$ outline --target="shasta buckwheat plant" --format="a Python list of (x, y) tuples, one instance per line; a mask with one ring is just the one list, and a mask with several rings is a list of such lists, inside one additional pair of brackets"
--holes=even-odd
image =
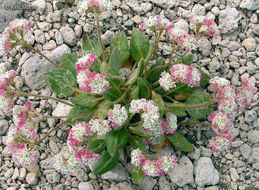
[[(198, 67), (191, 66), (193, 57), (191, 53), (196, 51), (198, 41), (203, 38), (215, 38), (220, 35), (216, 23), (201, 16), (190, 17), (191, 34), (186, 33), (165, 18), (158, 16), (149, 17), (139, 26), (140, 30), (133, 30), (129, 44), (125, 33), (121, 32), (117, 33), (108, 48), (104, 46), (101, 37), (99, 18), (102, 13), (111, 10), (112, 6), (110, 0), (83, 0), (78, 4), (78, 9), (81, 14), (93, 14), (96, 19), (97, 38), (91, 38), (82, 41), (83, 54), (79, 57), (71, 52), (62, 56), (62, 65), (57, 64), (27, 43), (24, 38), (25, 33), (32, 29), (33, 22), (22, 19), (14, 19), (0, 36), (0, 55), (7, 54), (12, 48), (19, 46), (27, 51), (38, 53), (56, 67), (45, 73), (45, 81), (59, 98), (51, 97), (23, 92), (15, 86), (14, 80), (17, 75), (16, 71), (10, 71), (0, 77), (0, 110), (7, 115), (13, 112), (13, 117), (17, 118), (18, 122), (11, 126), (5, 142), (13, 156), (13, 160), (24, 167), (36, 164), (39, 156), (37, 145), (44, 141), (52, 132), (65, 125), (71, 126), (67, 138), (67, 147), (60, 152), (55, 158), (55, 166), (56, 170), (68, 175), (73, 175), (80, 165), (92, 165), (94, 174), (100, 175), (114, 168), (119, 161), (119, 150), (125, 151), (128, 156), (127, 161), (132, 165), (131, 176), (134, 183), (138, 183), (146, 176), (154, 177), (168, 174), (174, 170), (177, 165), (177, 157), (173, 154), (159, 154), (164, 147), (173, 145), (173, 149), (191, 153), (194, 149), (193, 145), (176, 130), (182, 126), (199, 125), (211, 128), (217, 135), (211, 139), (209, 145), (215, 153), (229, 148), (233, 139), (232, 131), (236, 114), (251, 106), (256, 98), (255, 82), (246, 77), (242, 77), (242, 86), (237, 89), (226, 79), (218, 77), (212, 78)], [(33, 96), (44, 99), (50, 99), (71, 106), (71, 110), (67, 116), (50, 116), (43, 113), (38, 113), (30, 102), (26, 102), (19, 110), (13, 110), (16, 96)], [(49, 118), (64, 119), (44, 136), (39, 135), (38, 122)], [(169, 57), (157, 58), (158, 45), (162, 36), (171, 44), (171, 52)], [(209, 122), (203, 123), (198, 120), (207, 118)], [(153, 37), (149, 40), (144, 33), (145, 32)], [(196, 122), (185, 122), (190, 118)], [(208, 86), (209, 93), (205, 92)]]

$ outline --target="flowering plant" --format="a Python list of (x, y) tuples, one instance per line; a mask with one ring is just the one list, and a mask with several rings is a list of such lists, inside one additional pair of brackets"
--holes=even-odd
[[(93, 13), (96, 18), (96, 26), (98, 33), (98, 38), (83, 40), (82, 47), (85, 52), (81, 57), (71, 53), (62, 56), (62, 65), (59, 65), (28, 44), (24, 39), (24, 34), (31, 29), (33, 23), (30, 21), (15, 19), (0, 37), (0, 54), (6, 53), (15, 46), (20, 46), (27, 51), (33, 51), (40, 54), (56, 67), (44, 74), (46, 82), (52, 90), (59, 98), (50, 97), (22, 92), (15, 86), (14, 79), (17, 74), (15, 71), (10, 71), (0, 78), (0, 109), (7, 114), (14, 108), (13, 99), (18, 96), (35, 96), (41, 98), (48, 98), (73, 107), (67, 116), (50, 116), (38, 113), (34, 109), (31, 103), (27, 102), (13, 117), (18, 118), (18, 122), (9, 129), (6, 144), (13, 155), (14, 161), (25, 167), (35, 164), (39, 155), (35, 147), (52, 133), (66, 123), (71, 126), (67, 139), (67, 149), (56, 156), (56, 169), (65, 174), (73, 175), (77, 167), (81, 165), (93, 165), (93, 171), (97, 176), (114, 168), (119, 161), (119, 150), (125, 150), (131, 160), (131, 175), (134, 183), (138, 183), (146, 176), (160, 176), (170, 173), (177, 164), (176, 156), (168, 153), (163, 155), (159, 154), (161, 149), (172, 144), (174, 149), (186, 152), (194, 151), (193, 145), (177, 131), (178, 127), (184, 125), (199, 125), (210, 127), (217, 135), (210, 140), (210, 145), (215, 153), (229, 148), (232, 141), (231, 131), (236, 114), (251, 105), (255, 99), (255, 82), (246, 77), (242, 77), (242, 87), (238, 89), (234, 88), (227, 79), (218, 77), (212, 78), (198, 67), (191, 66), (193, 58), (191, 52), (196, 50), (198, 41), (202, 38), (218, 37), (219, 33), (216, 24), (212, 21), (200, 16), (191, 17), (190, 21), (193, 34), (188, 34), (162, 17), (156, 16), (148, 18), (140, 25), (140, 30), (133, 30), (129, 46), (127, 36), (122, 32), (117, 33), (108, 48), (103, 45), (99, 21), (100, 14), (111, 9), (111, 1), (103, 0), (85, 0), (79, 6), (79, 13)], [(43, 138), (39, 138), (37, 126), (38, 122), (47, 118), (66, 119), (48, 132)], [(166, 36), (171, 44), (172, 48), (169, 59), (157, 58), (157, 51), (160, 39), (162, 35)], [(141, 29), (153, 35), (151, 43)], [(182, 122), (188, 117), (196, 120), (195, 122)], [(210, 123), (202, 123), (198, 121), (207, 117)], [(213, 104), (219, 108), (215, 112), (212, 108)], [(208, 85), (211, 93), (207, 93), (205, 89)]]

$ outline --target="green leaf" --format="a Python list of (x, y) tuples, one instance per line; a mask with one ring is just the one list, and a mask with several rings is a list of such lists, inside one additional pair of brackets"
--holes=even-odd
[(181, 57), (181, 62), (186, 65), (191, 65), (193, 61), (193, 54), (189, 54)]
[(75, 54), (69, 53), (65, 54), (62, 57), (62, 64), (64, 68), (68, 70), (75, 76), (77, 75), (76, 68), (75, 70), (75, 65), (78, 59), (78, 58)]
[(62, 9), (64, 6), (65, 5), (61, 2), (56, 2), (56, 4), (55, 4), (58, 10)]
[(124, 128), (121, 129), (116, 131), (113, 129), (108, 133), (106, 134), (105, 139), (108, 151), (111, 156), (115, 155), (118, 151), (119, 148), (125, 146), (127, 142), (128, 137), (128, 133), (126, 129)]
[(147, 57), (150, 47), (149, 41), (145, 34), (142, 32), (138, 30), (134, 30), (132, 33), (132, 35), (130, 43), (130, 49), (131, 55), (136, 62), (143, 58), (144, 60)]
[(147, 80), (141, 77), (140, 76), (137, 80), (137, 83), (139, 87), (139, 92), (140, 98), (144, 98), (146, 99), (150, 98), (150, 85)]
[(139, 87), (137, 85), (133, 85), (135, 86), (132, 86), (129, 92), (129, 99), (130, 101), (133, 100), (139, 99)]
[(199, 71), (202, 75), (202, 77), (200, 81), (200, 87), (204, 87), (208, 84), (210, 79), (212, 78), (201, 69), (199, 69)]
[(133, 70), (130, 75), (128, 80), (125, 85), (127, 86), (130, 85), (134, 84), (137, 80), (138, 76), (142, 74), (144, 66), (144, 64), (142, 60), (141, 60), (137, 63), (138, 65), (138, 67)]
[(83, 40), (82, 45), (82, 49), (87, 52), (90, 52), (94, 54), (98, 57), (100, 57), (103, 53), (101, 44), (99, 40), (97, 39), (99, 38), (92, 38), (94, 39), (89, 39)]
[(71, 96), (73, 93), (74, 92), (73, 87), (76, 87), (77, 85), (76, 79), (74, 75), (68, 70), (64, 69), (54, 69), (45, 73), (45, 80), (48, 85), (49, 85), (53, 92), (60, 96), (67, 97)]
[(114, 101), (118, 99), (118, 97), (119, 99), (121, 95), (120, 86), (120, 80), (116, 79), (110, 79), (108, 80), (110, 84), (110, 85), (109, 89), (105, 91), (103, 95), (106, 99), (110, 101)]
[(139, 136), (135, 136), (129, 135), (129, 142), (132, 148), (134, 149), (138, 149), (138, 147), (141, 151), (145, 152), (146, 147), (145, 146), (144, 142), (142, 140)]
[(169, 141), (173, 144), (176, 149), (182, 151), (186, 152), (190, 152), (194, 151), (194, 148), (192, 144), (184, 137), (177, 132), (175, 134), (171, 135), (166, 135), (166, 138), (170, 140)]
[(83, 94), (81, 94), (75, 97), (73, 97), (70, 99), (73, 104), (83, 107), (88, 108), (94, 108), (98, 103), (98, 102), (95, 97), (94, 98), (91, 94), (85, 93)]
[(101, 73), (104, 73), (109, 76), (119, 76), (119, 75), (118, 71), (110, 67), (107, 63), (103, 62), (101, 65), (100, 70)]
[(159, 94), (155, 93), (155, 91), (152, 91), (152, 100), (158, 105), (159, 111), (162, 115), (163, 115), (165, 108), (165, 103), (162, 98)]
[(253, 187), (246, 187), (245, 190), (259, 190), (259, 188)]
[[(197, 92), (193, 94), (187, 99), (186, 104), (187, 105), (191, 106), (195, 105), (199, 105), (204, 104), (210, 101), (210, 95), (206, 93), (202, 92)], [(198, 108), (186, 108), (187, 112), (192, 118), (197, 119), (205, 118), (210, 112), (212, 108), (212, 106), (210, 105), (206, 106), (205, 106)]]
[(177, 116), (178, 117), (183, 117), (187, 115), (185, 111), (184, 110), (184, 109), (177, 107), (171, 106), (168, 104), (166, 104), (165, 112), (170, 112)]
[(144, 138), (150, 138), (150, 136), (145, 133), (144, 132), (137, 129), (135, 128), (137, 127), (129, 127), (129, 131), (134, 134), (138, 135)]
[(93, 151), (95, 153), (100, 153), (105, 149), (106, 145), (105, 140), (103, 139), (93, 139), (90, 144), (90, 148), (92, 152)]
[(115, 48), (116, 49), (119, 51), (121, 59), (120, 61), (120, 65), (121, 65), (128, 60), (130, 55), (130, 51), (128, 45), (128, 40), (126, 34), (123, 32), (119, 32), (121, 33), (116, 34), (111, 43), (110, 48), (111, 56)]
[(159, 80), (160, 76), (161, 78), (161, 73), (166, 70), (164, 69), (166, 68), (163, 68), (159, 67), (165, 65), (165, 61), (162, 59), (161, 59), (157, 61), (157, 63), (151, 66), (147, 74), (147, 80), (151, 82), (155, 82), (155, 81)]
[(109, 156), (111, 155), (107, 152), (103, 153), (102, 155), (96, 164), (93, 170), (94, 174), (96, 175), (100, 175), (105, 173), (109, 171), (114, 168), (117, 164), (119, 160), (119, 156), (120, 155), (116, 154), (113, 156)]
[(111, 56), (110, 55), (109, 63), (108, 63), (111, 68), (116, 71), (118, 71), (120, 69), (121, 63), (121, 57), (119, 51), (117, 49), (113, 49)]
[(136, 169), (133, 167), (131, 169), (131, 177), (132, 181), (134, 184), (138, 184), (142, 182), (143, 181), (145, 177), (143, 171), (141, 169), (141, 167), (140, 167)]
[(90, 70), (96, 72), (96, 73), (100, 73), (100, 67), (98, 63), (97, 62), (93, 62), (90, 67)]
[(77, 121), (84, 122), (88, 122), (91, 118), (93, 114), (89, 114), (93, 111), (93, 109), (85, 108), (78, 106), (74, 106), (70, 111), (68, 115), (75, 115), (88, 114), (85, 116), (79, 117), (75, 117), (67, 119), (67, 123), (72, 126)]

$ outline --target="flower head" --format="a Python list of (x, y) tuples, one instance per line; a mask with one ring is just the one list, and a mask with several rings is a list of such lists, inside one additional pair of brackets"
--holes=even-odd
[(193, 67), (185, 65), (186, 64), (178, 64), (173, 66), (172, 67), (170, 70), (171, 74), (171, 78), (178, 83), (182, 83), (186, 84), (190, 87), (200, 86), (201, 75), (197, 69)]
[(145, 158), (141, 151), (142, 150), (137, 149), (133, 149), (135, 150), (132, 150), (131, 155), (131, 163), (132, 165), (137, 167), (138, 166), (139, 166), (144, 163), (146, 159)]
[(159, 166), (156, 162), (151, 162), (150, 160), (146, 160), (143, 165), (142, 167), (142, 171), (143, 171), (145, 176), (148, 176), (155, 177), (163, 175), (163, 172)]
[(230, 129), (233, 125), (233, 121), (232, 123), (231, 117), (230, 115), (225, 113), (221, 111), (217, 111), (216, 113), (212, 114), (209, 115), (209, 121), (211, 121), (213, 126), (214, 126), (213, 128), (217, 134), (219, 134), (225, 136), (229, 133), (229, 127)]
[(161, 78), (159, 79), (159, 83), (162, 88), (166, 91), (168, 91), (173, 88), (176, 87), (176, 84), (172, 79), (169, 73), (168, 73), (164, 71), (164, 72), (161, 73)]
[(212, 151), (215, 152), (220, 152), (228, 149), (230, 146), (233, 139), (231, 135), (230, 135), (226, 137), (222, 136), (220, 136), (212, 137), (212, 139), (210, 141), (210, 146), (212, 147)]
[(77, 63), (76, 61), (75, 67), (78, 73), (82, 70), (88, 70), (92, 64), (97, 58), (98, 57), (94, 54), (87, 53), (87, 54), (84, 55), (84, 56), (77, 60)]
[(80, 149), (76, 152), (75, 157), (77, 158), (78, 162), (79, 162), (85, 165), (93, 165), (97, 163), (100, 157), (100, 154), (96, 154), (92, 152), (89, 150), (84, 149)]
[(14, 160), (17, 164), (19, 164), (23, 166), (21, 167), (27, 168), (27, 167), (35, 165), (37, 162), (37, 158), (38, 160), (39, 155), (38, 151), (30, 150), (28, 148), (24, 147), (19, 149), (12, 155)]
[(83, 0), (80, 4), (78, 8), (79, 12), (82, 13), (87, 12), (85, 11), (95, 12), (99, 13), (107, 11), (111, 11), (112, 7), (112, 4), (110, 0)]
[(152, 16), (150, 17), (145, 19), (143, 23), (139, 25), (141, 31), (142, 30), (150, 30), (154, 32), (156, 32), (156, 30), (160, 30), (167, 29), (171, 24), (169, 20), (163, 17), (157, 16)]
[(128, 118), (128, 114), (125, 107), (120, 105), (121, 104), (115, 104), (114, 107), (114, 109), (110, 109), (108, 112), (108, 121), (112, 122), (111, 123), (110, 125), (115, 128), (117, 128), (123, 125), (127, 119)]
[(166, 154), (166, 155), (162, 157), (158, 160), (156, 161), (160, 164), (159, 165), (164, 173), (168, 174), (172, 172), (176, 166), (178, 161), (178, 160), (175, 156), (170, 154)]
[(168, 32), (168, 35), (171, 39), (175, 41), (179, 44), (183, 44), (184, 42), (184, 40), (187, 35), (187, 33), (186, 33), (180, 28), (176, 26), (171, 27), (169, 28), (167, 34)]
[(163, 120), (162, 119), (161, 125), (164, 134), (175, 134), (175, 133), (177, 129), (177, 118), (173, 113), (169, 112), (166, 115), (166, 122)]
[(97, 119), (91, 119), (89, 123), (91, 130), (93, 133), (97, 133), (99, 135), (104, 135), (110, 131), (111, 129), (111, 127), (109, 125), (109, 121), (100, 119), (99, 120)]
[(79, 164), (79, 163), (76, 157), (72, 154), (67, 151), (61, 151), (60, 153), (55, 156), (55, 162), (54, 166), (56, 170), (64, 174), (69, 175), (74, 175), (77, 168), (78, 168)]

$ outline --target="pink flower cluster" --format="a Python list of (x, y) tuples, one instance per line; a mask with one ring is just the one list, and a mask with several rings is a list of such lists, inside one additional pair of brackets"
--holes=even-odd
[(212, 37), (216, 36), (215, 37), (219, 36), (220, 33), (218, 28), (215, 22), (212, 20), (207, 19), (203, 16), (194, 16), (190, 17), (191, 26), (192, 25), (196, 26), (195, 27), (195, 31), (198, 27), (200, 28), (202, 26), (206, 26), (206, 32), (205, 30), (204, 35), (208, 35), (208, 36)]
[(177, 65), (173, 65), (170, 70), (171, 74), (171, 78), (177, 83), (182, 83), (186, 84), (190, 87), (195, 87), (200, 85), (200, 81), (202, 76), (199, 72), (198, 69), (194, 68), (194, 67), (183, 64), (175, 64)]
[(139, 100), (132, 100), (130, 104), (129, 112), (132, 113), (140, 113), (143, 121), (142, 128), (143, 131), (149, 135), (152, 136), (153, 141), (154, 140), (161, 136), (162, 132), (163, 133), (161, 125), (160, 116), (159, 110), (157, 105), (156, 104), (156, 103), (151, 100), (141, 99), (137, 99)]
[(164, 72), (161, 73), (161, 78), (160, 76), (159, 82), (160, 86), (166, 91), (168, 91), (173, 88), (176, 87), (176, 83), (172, 78), (170, 74), (164, 71)]
[(162, 176), (166, 174), (168, 174), (173, 171), (178, 161), (178, 160), (174, 155), (168, 154), (165, 155), (156, 160), (151, 161), (146, 159), (145, 157), (139, 149), (133, 149), (131, 153), (131, 164), (136, 167), (141, 167), (141, 168), (144, 173), (144, 175), (154, 177), (158, 176)]
[(86, 55), (78, 60), (75, 66), (77, 73), (77, 82), (79, 85), (79, 87), (81, 90), (89, 92), (93, 94), (100, 95), (104, 93), (104, 91), (108, 89), (109, 87), (109, 83), (106, 79), (106, 75), (103, 73), (101, 73), (91, 72), (90, 69), (91, 64), (97, 59), (96, 55), (92, 54), (86, 54)]
[(107, 11), (111, 11), (112, 7), (112, 4), (110, 0), (84, 0), (80, 3), (82, 4), (79, 4), (78, 9), (80, 13), (83, 13), (87, 11), (93, 11), (98, 13)]
[(9, 25), (1, 35), (0, 33), (0, 56), (4, 55), (6, 53), (14, 46), (17, 41), (21, 40), (24, 34), (25, 33), (31, 30), (33, 22), (25, 19), (18, 19), (16, 18), (12, 21), (11, 21)]
[(150, 30), (154, 32), (156, 32), (156, 30), (163, 30), (168, 28), (171, 24), (169, 20), (163, 17), (157, 16), (152, 16), (144, 20), (144, 22), (140, 24), (139, 28), (141, 29), (139, 30)]
[(167, 112), (166, 115), (166, 122), (163, 118), (161, 121), (161, 126), (163, 130), (163, 133), (166, 134), (175, 134), (175, 133), (177, 129), (177, 118), (173, 113), (169, 112)]
[(172, 25), (168, 30), (167, 33), (170, 38), (177, 43), (178, 48), (183, 51), (188, 53), (197, 48), (197, 42), (195, 36), (192, 34), (188, 34), (185, 32), (180, 28)]
[(254, 82), (246, 77), (242, 76), (242, 86), (239, 90), (235, 90), (234, 86), (232, 86), (228, 80), (223, 78), (217, 77), (213, 78), (209, 81), (211, 85), (215, 92), (216, 97), (219, 101), (218, 111), (214, 113), (209, 115), (209, 121), (211, 121), (214, 130), (218, 136), (213, 138), (210, 143), (212, 150), (216, 152), (221, 151), (227, 149), (230, 145), (233, 139), (231, 135), (231, 130), (233, 127), (233, 120), (237, 112), (249, 107), (254, 100), (256, 91), (255, 84)]
[(0, 111), (2, 111), (4, 113), (8, 113), (12, 110), (14, 106), (10, 99), (9, 100), (7, 89), (9, 84), (13, 83), (13, 80), (17, 74), (17, 72), (12, 70), (11, 70), (0, 76)]
[(125, 107), (120, 105), (121, 104), (115, 104), (113, 109), (110, 109), (108, 112), (108, 121), (112, 122), (110, 124), (113, 128), (117, 129), (123, 125), (126, 121), (128, 119), (128, 115), (127, 111)]

